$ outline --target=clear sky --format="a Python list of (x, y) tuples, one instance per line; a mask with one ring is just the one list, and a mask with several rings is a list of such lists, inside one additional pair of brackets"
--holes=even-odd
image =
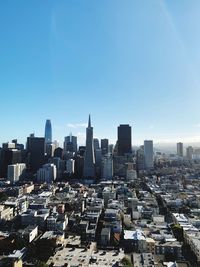
[(44, 136), (44, 125), (47, 118), (52, 119), (53, 137), (61, 142), (70, 131), (79, 136), (80, 143), (84, 141), (85, 127), (89, 113), (91, 113), (95, 137), (103, 138), (107, 137), (115, 142), (118, 124), (131, 124), (133, 133), (133, 144), (140, 144), (145, 139), (152, 139), (156, 142), (200, 142), (200, 0), (194, 0), (56, 0), (17, 0), (0, 1), (0, 142), (8, 141), (17, 137), (21, 142), (25, 142), (27, 136), (34, 131), (37, 136)]

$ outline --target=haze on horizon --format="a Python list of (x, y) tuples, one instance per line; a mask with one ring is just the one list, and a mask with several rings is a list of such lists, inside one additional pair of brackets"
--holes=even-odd
[(28, 135), (33, 132), (38, 136), (44, 136), (44, 127), (46, 119), (51, 119), (53, 131), (53, 139), (57, 139), (62, 143), (65, 136), (71, 132), (78, 137), (79, 143), (83, 143), (85, 139), (85, 125), (90, 112), (92, 116), (92, 124), (94, 128), (94, 137), (110, 139), (111, 143), (115, 143), (117, 136), (117, 125), (122, 124), (128, 124), (132, 125), (133, 145), (141, 145), (144, 139), (151, 139), (162, 145), (170, 145), (180, 141), (186, 144), (200, 144), (200, 117), (199, 106), (200, 92), (199, 88), (200, 56), (200, 2), (196, 0), (191, 1), (187, 0), (170, 1), (158, 0), (147, 1), (127, 0), (125, 5), (121, 0), (108, 0), (94, 1), (90, 0), (64, 1), (0, 1), (0, 30), (1, 34), (0, 51), (0, 69), (1, 77), (0, 81), (1, 113), (0, 120), (1, 126), (0, 143), (10, 141), (15, 138), (24, 143)]

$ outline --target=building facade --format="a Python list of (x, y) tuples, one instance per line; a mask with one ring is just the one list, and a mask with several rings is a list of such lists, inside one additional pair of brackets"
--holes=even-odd
[(120, 125), (118, 128), (118, 143), (117, 141), (118, 147), (118, 155), (120, 156), (124, 156), (126, 154), (130, 154), (132, 151), (131, 133), (131, 127), (129, 125), (123, 124), (125, 125)]
[(144, 155), (145, 169), (152, 169), (154, 166), (153, 149), (153, 141), (151, 140), (145, 140), (144, 143)]
[(94, 177), (95, 175), (95, 161), (94, 150), (93, 133), (93, 128), (91, 125), (91, 119), (89, 114), (88, 128), (87, 126), (86, 131), (86, 148), (84, 162), (84, 177)]

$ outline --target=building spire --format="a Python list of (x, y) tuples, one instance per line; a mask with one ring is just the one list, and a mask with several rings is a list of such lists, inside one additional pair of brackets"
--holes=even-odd
[(89, 113), (88, 127), (89, 128), (91, 128), (91, 118)]

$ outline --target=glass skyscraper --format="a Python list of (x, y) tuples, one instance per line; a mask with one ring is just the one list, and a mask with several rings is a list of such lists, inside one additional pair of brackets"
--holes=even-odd
[(52, 129), (51, 122), (48, 118), (46, 121), (45, 128), (45, 142), (46, 144), (51, 143), (52, 143)]

